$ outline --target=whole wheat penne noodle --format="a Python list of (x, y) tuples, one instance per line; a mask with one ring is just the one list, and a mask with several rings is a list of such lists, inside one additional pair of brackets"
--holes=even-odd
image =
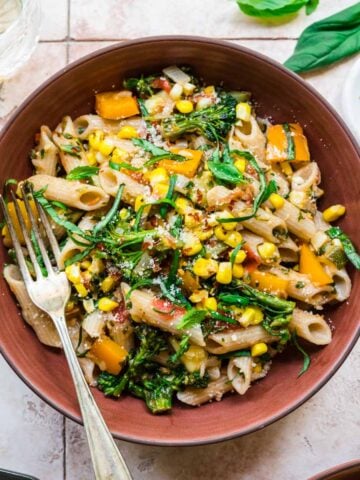
[(32, 163), (34, 166), (37, 174), (45, 174), (55, 176), (56, 172), (57, 165), (59, 158), (59, 152), (57, 147), (52, 140), (52, 135), (51, 131), (48, 126), (42, 126), (40, 129), (40, 138), (39, 143), (35, 151), (36, 156), (32, 159)]
[[(192, 342), (200, 346), (205, 346), (205, 343), (202, 331), (200, 326), (196, 326), (185, 331), (177, 328), (178, 325), (185, 313), (184, 309), (179, 309), (170, 315), (163, 314), (156, 311), (156, 299), (155, 295), (148, 291), (144, 290), (133, 290), (130, 295), (129, 302), (130, 300), (131, 307), (129, 311), (131, 317), (135, 322), (144, 323), (171, 333), (176, 336), (180, 336), (186, 333), (189, 335)], [(125, 295), (128, 288), (124, 283), (122, 289)]]
[(85, 152), (81, 143), (76, 136), (76, 134), (71, 117), (66, 116), (56, 129), (53, 135), (53, 140), (59, 150), (61, 164), (66, 172), (68, 173), (75, 168), (81, 166), (87, 166), (88, 163)]
[(53, 322), (49, 316), (32, 302), (28, 294), (20, 272), (17, 266), (11, 264), (4, 266), (4, 276), (12, 292), (15, 296), (20, 306), (24, 320), (33, 328), (40, 342), (48, 346), (60, 348), (61, 346), (61, 342)]
[[(289, 194), (290, 190), (290, 186), (288, 181), (285, 175), (280, 171), (279, 167), (275, 164), (272, 165), (272, 169), (271, 171), (267, 173), (266, 177), (268, 182), (272, 180), (274, 180), (277, 186), (277, 193), (284, 197), (285, 197)], [(264, 205), (272, 207), (271, 203), (268, 200)]]
[(218, 333), (210, 334), (206, 343), (206, 348), (210, 353), (217, 354), (222, 354), (237, 350), (248, 348), (257, 343), (263, 342), (266, 343), (272, 343), (278, 341), (278, 337), (268, 334), (264, 328), (260, 325), (256, 325), (245, 328), (241, 327), (227, 331)]
[(275, 215), (281, 218), (285, 223), (289, 231), (297, 236), (302, 239), (309, 241), (316, 232), (317, 230), (314, 221), (310, 218), (297, 207), (288, 201), (284, 199), (284, 205), (276, 210)]
[(227, 371), (227, 376), (233, 387), (236, 392), (241, 395), (244, 395), (249, 388), (251, 383), (252, 363), (252, 357), (235, 357), (229, 360)]
[(113, 133), (115, 134), (119, 132), (120, 128), (121, 121), (117, 120), (108, 120), (104, 119), (98, 115), (92, 114), (86, 114), (76, 118), (73, 123), (76, 134), (81, 140), (88, 139), (89, 135), (97, 130), (99, 130), (105, 133)]
[(229, 144), (231, 149), (246, 150), (250, 151), (261, 163), (265, 163), (265, 152), (266, 138), (264, 134), (261, 130), (255, 118), (252, 115), (249, 122), (243, 122), (243, 126), (236, 126), (234, 129), (233, 135), (230, 136)]
[(97, 382), (95, 374), (95, 369), (96, 365), (95, 364), (91, 359), (84, 357), (80, 358), (78, 358), (79, 363), (84, 375), (87, 382), (90, 386), (95, 387), (97, 384)]
[[(259, 208), (255, 217), (249, 219), (242, 222), (244, 227), (269, 241), (275, 243), (279, 243), (282, 237), (286, 236), (287, 228), (285, 223), (283, 220), (269, 212), (268, 212), (261, 208)], [(240, 217), (249, 214), (249, 209), (245, 203), (240, 200), (233, 205), (232, 214), (236, 217)]]
[(209, 382), (208, 387), (200, 389), (196, 388), (189, 387), (184, 390), (177, 393), (177, 398), (182, 402), (189, 405), (194, 406), (198, 406), (202, 404), (206, 403), (212, 400), (220, 401), (224, 394), (228, 392), (232, 391), (233, 387), (226, 374), (223, 373), (219, 378), (213, 381)]
[(322, 315), (316, 314), (302, 310), (298, 308), (295, 308), (289, 326), (290, 329), (296, 332), (298, 336), (316, 345), (326, 345), (330, 343), (332, 338), (331, 330), (329, 326)]
[(349, 298), (351, 291), (352, 286), (350, 278), (345, 268), (341, 269), (338, 269), (334, 266), (327, 266), (327, 272), (332, 276), (334, 283), (334, 290), (335, 288), (334, 297), (335, 299), (340, 302), (344, 301)]
[(281, 261), (289, 263), (294, 263), (298, 261), (299, 253), (298, 255), (299, 250), (298, 246), (291, 237), (287, 237), (286, 239), (282, 240), (278, 246), (279, 254), (280, 252)]
[[(75, 255), (82, 252), (86, 247), (89, 242), (85, 239), (74, 233), (73, 238), (68, 237), (64, 245), (61, 250), (59, 258), (59, 268), (63, 269), (67, 260), (71, 258)], [(92, 213), (86, 213), (83, 217), (78, 224), (78, 227), (85, 232), (91, 232), (96, 223), (96, 221)], [(85, 244), (86, 245), (81, 245), (75, 241)]]
[(243, 239), (250, 247), (252, 251), (257, 252), (257, 247), (264, 242), (264, 238), (263, 237), (252, 232), (246, 229), (245, 229), (241, 231), (241, 233)]
[(124, 202), (133, 205), (136, 197), (142, 195), (145, 197), (150, 197), (150, 191), (149, 187), (141, 184), (127, 175), (119, 171), (113, 169), (107, 166), (105, 166), (100, 169), (99, 178), (102, 189), (108, 194), (115, 197), (120, 187), (123, 183), (124, 187), (122, 198)]
[(319, 307), (332, 300), (334, 293), (334, 288), (330, 285), (321, 285), (323, 286), (316, 285), (312, 282), (307, 274), (302, 274), (291, 269), (288, 269), (284, 267), (271, 267), (270, 272), (289, 281), (287, 289), (289, 296), (297, 300), (299, 300), (314, 306)]
[(291, 189), (294, 191), (299, 191), (306, 192), (311, 190), (319, 184), (321, 180), (321, 175), (320, 170), (316, 162), (309, 162), (308, 164), (294, 172), (291, 182)]
[(38, 191), (45, 187), (44, 195), (48, 200), (59, 201), (70, 207), (88, 211), (97, 210), (108, 204), (110, 198), (108, 194), (101, 188), (79, 182), (80, 181), (71, 181), (58, 177), (52, 177), (48, 175), (34, 175), (27, 180), (34, 185), (34, 191)]

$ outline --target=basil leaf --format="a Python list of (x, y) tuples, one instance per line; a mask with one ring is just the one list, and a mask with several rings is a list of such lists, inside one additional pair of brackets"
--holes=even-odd
[(250, 350), (239, 350), (231, 352), (230, 352), (223, 354), (217, 355), (218, 358), (223, 359), (230, 359), (234, 357), (250, 357), (251, 355), (251, 354)]
[[(171, 200), (172, 200), (173, 197), (176, 184), (177, 177), (176, 175), (172, 175), (170, 176), (169, 187), (167, 193), (165, 197), (166, 199)], [(168, 208), (168, 206), (167, 205), (164, 205), (160, 207), (160, 216), (165, 219)]]
[(244, 242), (240, 242), (234, 249), (232, 252), (230, 256), (230, 261), (232, 267), (234, 265), (237, 253), (239, 252), (244, 244)]
[(95, 175), (99, 172), (99, 167), (91, 166), (81, 166), (77, 167), (72, 170), (67, 174), (66, 179), (71, 180), (80, 180), (90, 178)]
[(300, 346), (298, 342), (296, 333), (294, 332), (292, 336), (292, 340), (294, 344), (294, 345), (297, 349), (303, 356), (303, 366), (300, 372), (299, 371), (298, 377), (299, 377), (305, 373), (308, 369), (309, 368), (311, 363), (311, 359), (308, 353)]
[(319, 4), (319, 0), (310, 0), (306, 5), (306, 14), (309, 15), (314, 12), (317, 8)]
[(190, 345), (190, 340), (189, 342), (190, 336), (188, 335), (183, 335), (179, 344), (179, 348), (176, 352), (169, 356), (167, 363), (172, 366), (176, 365), (180, 360), (183, 354), (189, 349)]
[(200, 310), (193, 308), (186, 312), (179, 323), (176, 328), (179, 330), (184, 329), (189, 329), (194, 327), (201, 323), (206, 317), (208, 312), (205, 310)]
[(216, 311), (213, 311), (209, 310), (209, 312), (208, 312), (211, 318), (212, 318), (215, 320), (224, 322), (232, 324), (238, 325), (238, 322), (233, 318), (222, 314)]
[(284, 130), (287, 142), (287, 153), (288, 159), (289, 161), (294, 160), (296, 156), (295, 151), (295, 145), (294, 138), (291, 131), (291, 127), (288, 123), (284, 123), (283, 126), (283, 130)]
[(69, 154), (69, 155), (77, 158), (81, 158), (81, 154), (80, 156), (81, 151), (81, 147), (77, 145), (73, 145), (69, 144), (70, 145), (60, 145), (60, 149), (65, 153)]
[(338, 238), (341, 242), (345, 253), (350, 262), (354, 265), (356, 269), (360, 270), (360, 256), (357, 252), (353, 244), (348, 236), (342, 231), (340, 227), (332, 227), (325, 232), (331, 239)]
[(110, 168), (115, 169), (113, 170), (119, 171), (122, 169), (126, 169), (130, 171), (139, 171), (143, 169), (140, 167), (133, 167), (132, 165), (125, 162), (116, 163), (110, 160), (109, 163)]
[(244, 182), (244, 178), (240, 174), (235, 166), (228, 163), (224, 163), (208, 161), (208, 165), (209, 169), (215, 178), (229, 183), (236, 184)]
[(237, 0), (237, 3), (242, 12), (246, 14), (246, 15), (264, 18), (281, 16), (290, 14), (295, 13), (301, 9), (301, 8), (309, 3), (313, 3), (313, 0), (242, 0)]
[(359, 3), (311, 25), (304, 30), (299, 39), (293, 54), (284, 64), (287, 68), (297, 73), (305, 72), (329, 65), (355, 53), (360, 51), (360, 3)]
[(277, 191), (277, 185), (275, 181), (276, 180), (270, 180), (270, 181), (267, 185), (264, 191), (262, 199), (262, 203), (266, 201), (270, 196), (272, 193), (276, 193)]
[(152, 143), (146, 140), (137, 138), (133, 138), (132, 141), (133, 144), (141, 148), (155, 157), (160, 157), (156, 159), (158, 161), (165, 158), (180, 161), (187, 160), (184, 156), (172, 153), (162, 148), (158, 147)]

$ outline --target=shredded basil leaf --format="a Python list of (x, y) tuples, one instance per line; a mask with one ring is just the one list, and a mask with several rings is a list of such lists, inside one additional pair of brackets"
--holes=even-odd
[(99, 223), (96, 224), (93, 230), (93, 235), (96, 237), (97, 234), (106, 227), (106, 226), (113, 218), (117, 211), (118, 210), (122, 195), (124, 188), (124, 184), (121, 184), (116, 195), (114, 202), (111, 208)]
[(91, 178), (92, 176), (97, 175), (99, 171), (99, 167), (91, 166), (78, 166), (72, 170), (67, 174), (66, 179), (71, 180), (79, 180)]
[(298, 377), (299, 377), (305, 373), (309, 368), (311, 363), (311, 359), (309, 355), (299, 344), (297, 338), (296, 332), (293, 332), (292, 336), (292, 340), (294, 345), (297, 349), (303, 356), (303, 366), (298, 375)]
[(186, 329), (190, 329), (200, 324), (206, 317), (208, 312), (205, 310), (200, 310), (193, 308), (186, 312), (179, 323), (176, 328), (179, 330)]
[(287, 144), (287, 156), (289, 161), (295, 160), (295, 145), (294, 138), (291, 131), (291, 127), (288, 123), (284, 123), (283, 126), (284, 131), (286, 136)]
[(332, 227), (325, 232), (332, 240), (336, 238), (340, 240), (342, 244), (345, 253), (350, 262), (354, 265), (356, 269), (360, 270), (360, 256), (357, 252), (353, 244), (348, 236), (342, 231), (340, 227)]

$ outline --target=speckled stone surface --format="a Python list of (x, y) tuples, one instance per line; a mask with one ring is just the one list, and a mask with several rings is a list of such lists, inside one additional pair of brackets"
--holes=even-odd
[[(195, 34), (228, 39), (283, 62), (291, 53), (298, 37), (306, 25), (355, 3), (351, 0), (322, 0), (316, 13), (309, 17), (301, 14), (286, 24), (259, 23), (242, 15), (233, 0), (126, 0), (42, 0), (43, 18), (40, 43), (30, 61), (13, 79), (2, 85), (0, 92), (0, 128), (10, 114), (40, 83), (69, 62), (116, 41), (143, 36), (161, 34)], [(358, 344), (343, 365), (326, 386), (304, 405), (285, 418), (263, 430), (242, 438), (215, 445), (179, 448), (151, 447), (118, 442), (135, 480), (217, 480), (305, 480), (315, 473), (341, 463), (360, 457), (360, 413), (359, 396), (360, 348)], [(94, 478), (83, 428), (65, 418), (38, 398), (16, 376), (4, 360), (0, 358), (0, 375), (2, 386), (0, 400), (0, 468), (7, 468), (34, 475), (41, 480), (90, 480)], [(306, 79), (340, 111), (340, 90), (354, 59), (349, 59), (328, 70), (306, 75)]]

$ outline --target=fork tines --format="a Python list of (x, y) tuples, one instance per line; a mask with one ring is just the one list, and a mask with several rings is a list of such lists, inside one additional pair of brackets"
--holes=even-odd
[[(50, 245), (57, 264), (60, 253), (59, 247), (50, 223), (42, 207), (34, 196), (31, 185), (23, 182), (21, 186), (21, 191), (27, 217), (31, 227), (31, 235), (28, 231), (23, 213), (20, 208), (14, 192), (10, 191), (11, 200), (13, 202), (16, 214), (29, 256), (35, 272), (36, 278), (40, 278), (46, 276), (43, 272), (35, 251), (36, 247), (40, 250), (47, 274), (50, 275), (54, 273), (54, 269), (52, 265), (46, 248), (45, 243)], [(8, 206), (1, 194), (0, 197), (0, 203), (15, 251), (16, 256), (20, 270), (25, 281), (32, 281), (18, 234), (14, 222), (14, 218), (9, 212)], [(40, 230), (39, 224), (40, 220), (44, 228)]]

